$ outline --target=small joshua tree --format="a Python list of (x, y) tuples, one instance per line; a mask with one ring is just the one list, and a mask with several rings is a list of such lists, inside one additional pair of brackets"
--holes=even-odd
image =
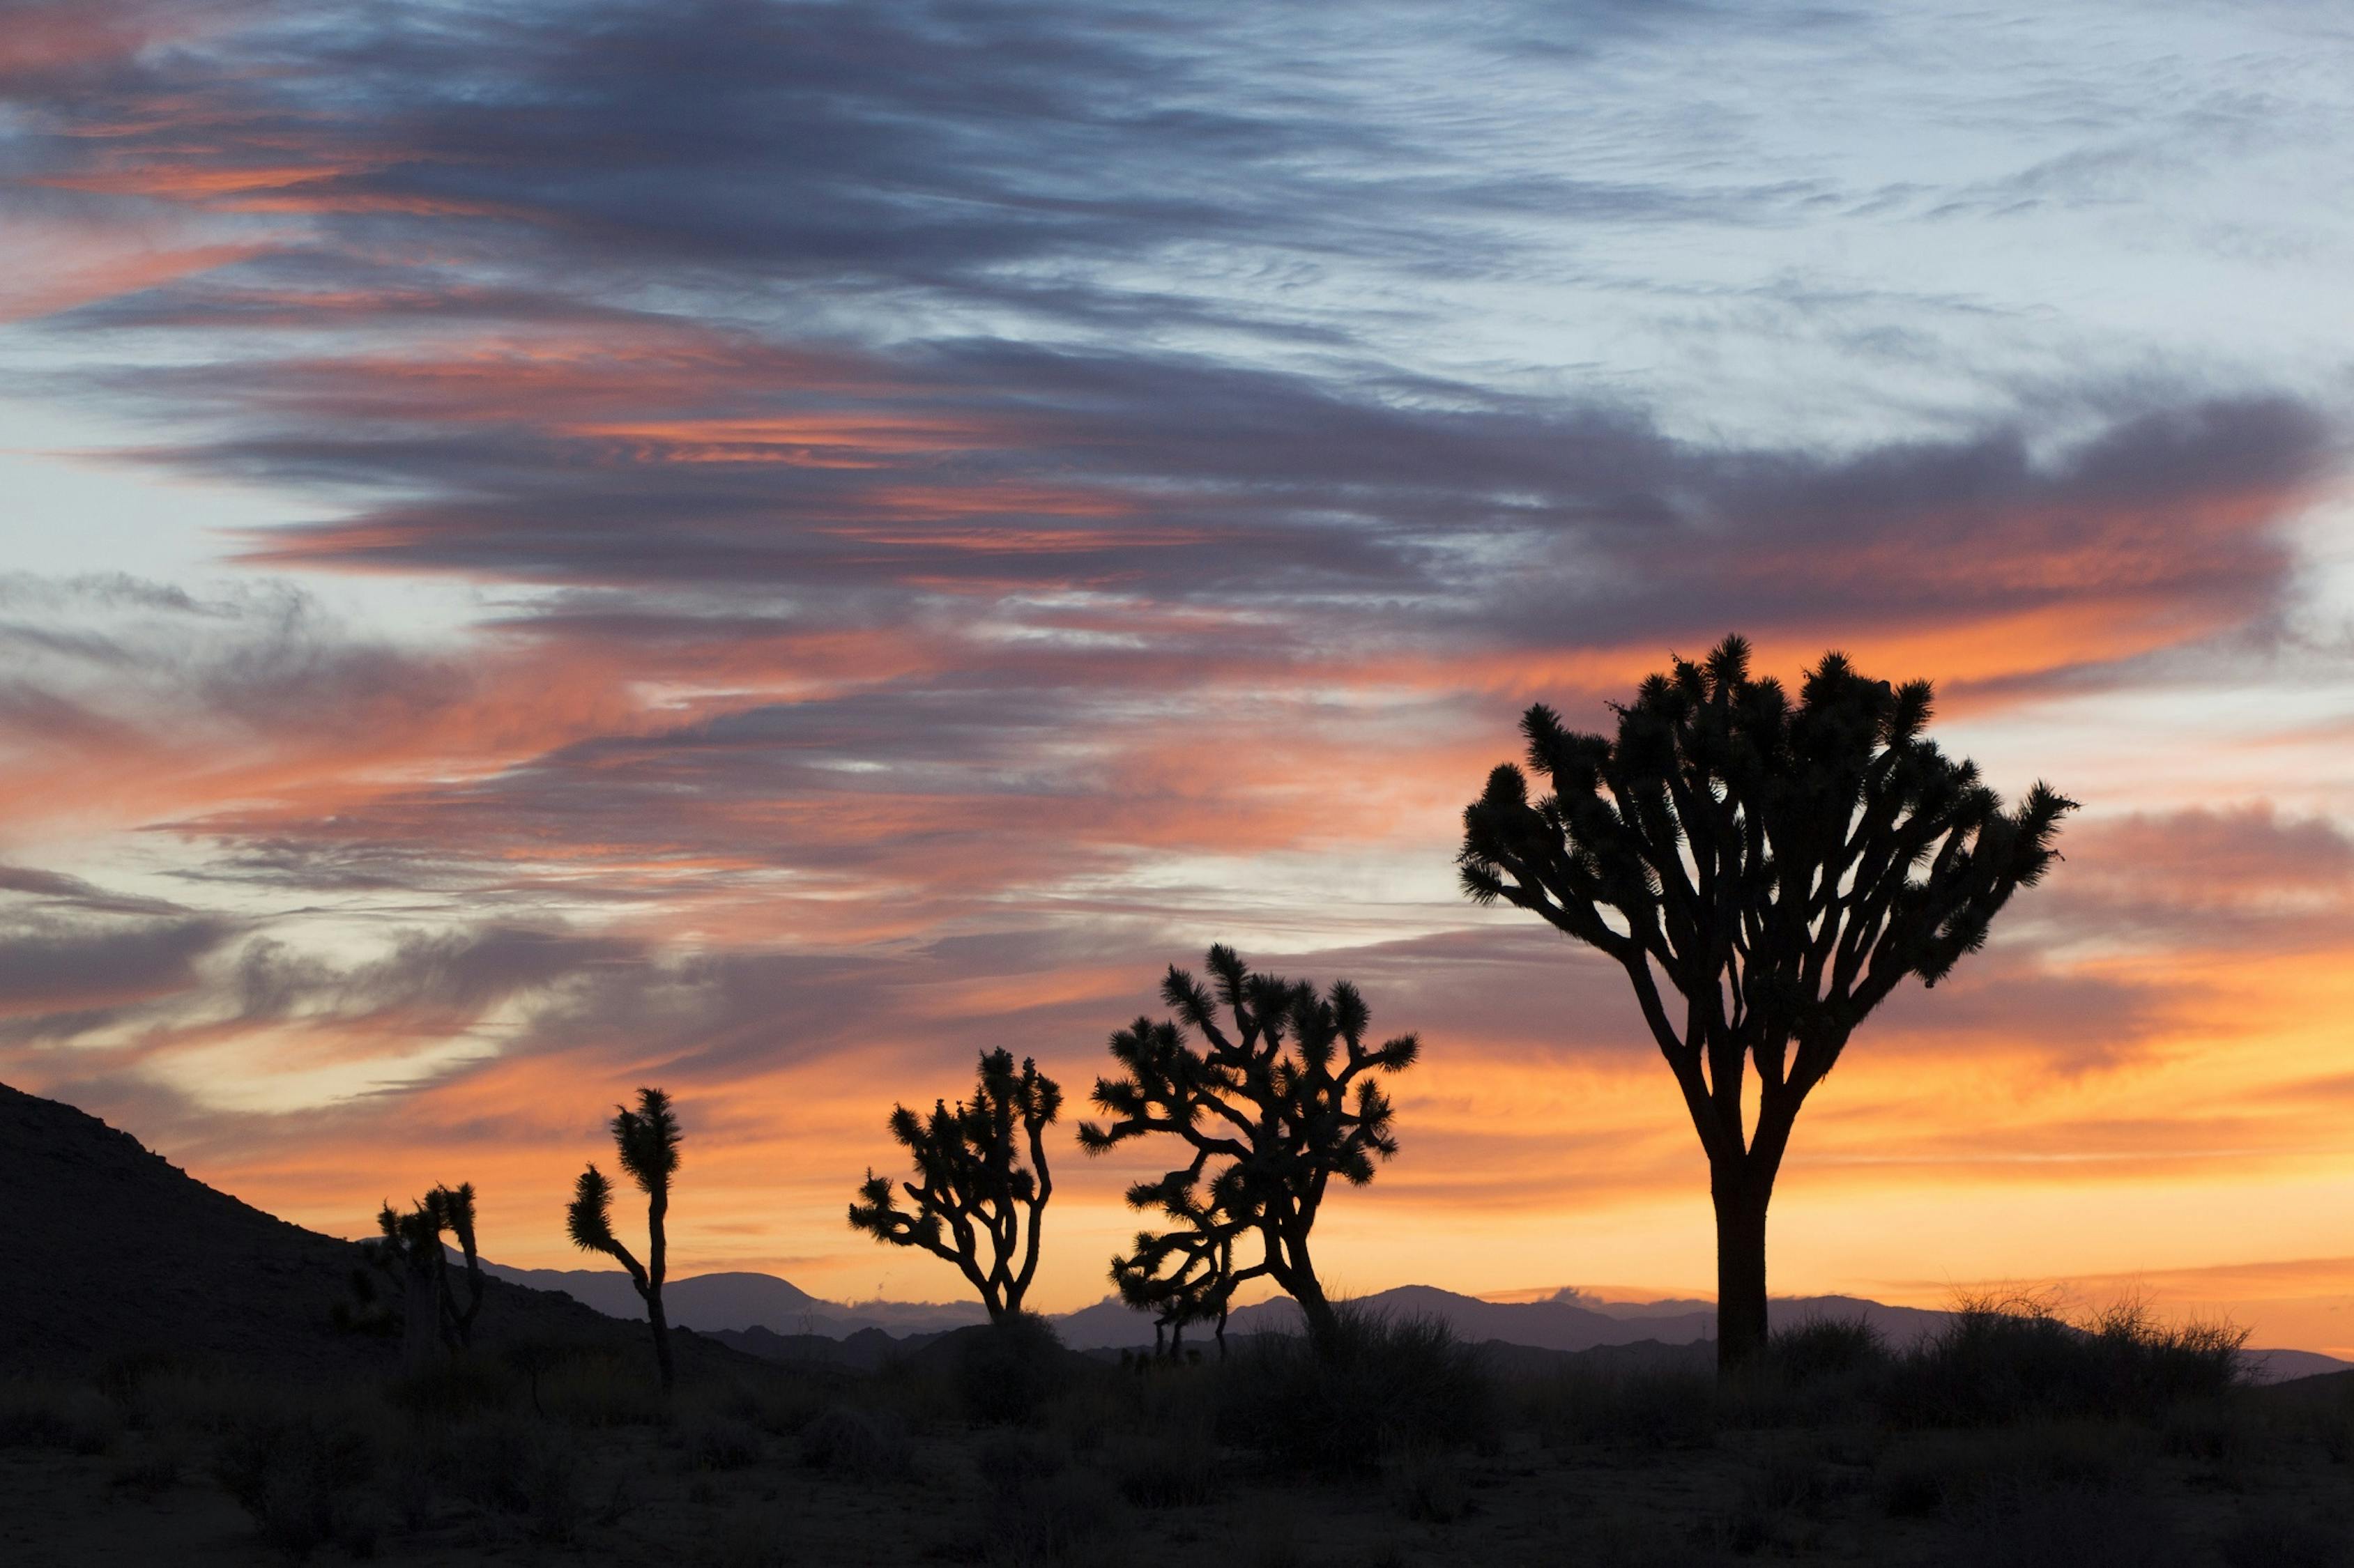
[[(1311, 1261), (1310, 1234), (1332, 1176), (1362, 1187), (1396, 1150), (1392, 1107), (1376, 1076), (1404, 1070), (1419, 1055), (1418, 1038), (1407, 1033), (1372, 1048), (1365, 1044), (1370, 1013), (1357, 989), (1342, 980), (1320, 998), (1311, 985), (1249, 972), (1232, 948), (1214, 945), (1206, 958), (1214, 990), (1172, 965), (1162, 984), (1162, 997), (1179, 1017), (1157, 1022), (1145, 1016), (1110, 1038), (1110, 1051), (1126, 1075), (1097, 1082), (1092, 1098), (1113, 1120), (1079, 1128), (1081, 1146), (1097, 1154), (1131, 1138), (1167, 1132), (1191, 1148), (1186, 1164), (1129, 1189), (1127, 1202), (1176, 1222), (1169, 1231), (1140, 1233), (1131, 1255), (1113, 1260), (1112, 1277), (1129, 1304), (1157, 1310), (1160, 1324), (1180, 1332), (1188, 1321), (1214, 1320), (1222, 1345), (1225, 1309), (1236, 1287), (1257, 1277), (1269, 1277), (1297, 1301), (1318, 1354), (1331, 1355), (1338, 1345), (1338, 1319)], [(1236, 1267), (1235, 1245), (1257, 1243), (1257, 1259)]]
[[(439, 1185), (404, 1214), (387, 1201), (377, 1216), (381, 1235), (367, 1245), (370, 1260), (403, 1285), (403, 1362), (413, 1369), (428, 1361), (436, 1344), (451, 1353), (471, 1346), (472, 1328), (481, 1308), (485, 1285), (474, 1241), (475, 1195), (471, 1182), (454, 1189)], [(461, 1307), (448, 1260), (444, 1234), (454, 1235), (461, 1250), (466, 1288), (465, 1303)], [(344, 1319), (358, 1329), (372, 1326), (373, 1290), (366, 1287), (364, 1273), (354, 1279), (363, 1310)]]
[(1530, 764), (1550, 785), (1536, 800), (1520, 767), (1500, 764), (1465, 815), (1460, 868), (1464, 890), (1480, 904), (1501, 899), (1533, 913), (1623, 968), (1646, 1025), (1673, 1074), (1709, 1165), (1718, 1234), (1720, 1362), (1728, 1369), (1762, 1349), (1767, 1333), (1766, 1211), (1800, 1106), (1833, 1068), (1862, 1020), (1907, 977), (1933, 985), (1986, 940), (1991, 921), (2018, 888), (2035, 885), (2054, 860), (2057, 826), (2074, 804), (2039, 782), (2009, 810), (1968, 761), (1946, 758), (1923, 733), (1933, 705), (1927, 682), (1896, 686), (1863, 676), (1835, 652), (1821, 659), (1793, 705), (1777, 681), (1750, 677), (1748, 645), (1735, 636), (1699, 663), (1680, 660), (1617, 711), (1616, 736), (1571, 732), (1542, 704), (1522, 718)]
[(666, 1216), (672, 1180), (678, 1167), (681, 1129), (667, 1096), (659, 1088), (641, 1087), (637, 1109), (619, 1106), (610, 1125), (620, 1166), (648, 1197), (648, 1251), (642, 1265), (612, 1232), (610, 1211), (611, 1182), (591, 1161), (579, 1177), (567, 1213), (567, 1233), (581, 1250), (604, 1253), (621, 1264), (647, 1308), (661, 1386), (666, 1393), (674, 1383), (672, 1348), (662, 1297), (666, 1266)]
[(973, 1097), (952, 1107), (939, 1100), (927, 1118), (896, 1105), (887, 1124), (894, 1138), (911, 1152), (917, 1180), (899, 1184), (913, 1209), (903, 1209), (890, 1179), (869, 1172), (848, 1213), (849, 1224), (884, 1243), (921, 1248), (956, 1266), (980, 1295), (993, 1324), (1018, 1317), (1038, 1263), (1044, 1210), (1053, 1192), (1043, 1132), (1059, 1115), (1063, 1091), (1025, 1058), (1017, 1074), (1011, 1053), (1002, 1049), (981, 1054)]

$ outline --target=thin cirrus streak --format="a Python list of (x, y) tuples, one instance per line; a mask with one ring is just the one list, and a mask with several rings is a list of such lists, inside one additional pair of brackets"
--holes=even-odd
[[(2077, 78), (2061, 116), (1985, 93), (2018, 39), (1949, 18), (1589, 16), (1506, 6), (1443, 33), (1403, 9), (1263, 18), (1152, 6), (547, 3), (413, 8), (90, 3), (19, 6), (0, 36), (8, 385), (87, 433), (83, 460), (148, 484), (272, 497), (267, 513), (205, 537), (206, 580), (133, 570), (138, 547), (0, 577), (1, 1075), (112, 1114), (211, 1180), (306, 1223), (355, 1232), (380, 1198), (471, 1177), (500, 1258), (562, 1262), (556, 1213), (610, 1101), (649, 1078), (678, 1093), (691, 1132), (679, 1266), (779, 1266), (834, 1294), (941, 1287), (836, 1223), (891, 1100), (953, 1093), (982, 1046), (1034, 1054), (1082, 1100), (1108, 1031), (1157, 1006), (1156, 976), (1220, 937), (1290, 972), (1361, 980), (1384, 1027), (1421, 1030), (1429, 1054), (1399, 1087), (1408, 1153), (1331, 1222), (1349, 1283), (1532, 1287), (1531, 1271), (1687, 1287), (1707, 1277), (1705, 1208), (1690, 1133), (1606, 965), (1452, 892), (1454, 820), (1535, 699), (1590, 726), (1660, 661), (1741, 630), (1786, 678), (1834, 645), (1874, 673), (1941, 683), (1940, 729), (2012, 791), (2041, 774), (2086, 800), (2060, 870), (1946, 986), (1893, 1000), (1808, 1112), (1776, 1222), (1782, 1283), (1938, 1295), (1931, 1281), (2162, 1274), (2185, 1302), (2289, 1300), (2256, 1266), (2343, 1291), (2342, 1018), (2353, 869), (2332, 527), (2347, 426), (2313, 343), (2347, 236), (2264, 228), (2233, 195), (2269, 181), (2336, 212), (2310, 150), (2344, 105), (2263, 63), (2339, 47), (2253, 21), (2231, 50), (2170, 16), (2148, 47), (2215, 64), (2196, 111), (2148, 104), (2072, 6), (2037, 19), (2034, 42)], [(1137, 1165), (1067, 1155), (1048, 1300), (1093, 1298)], [(1929, 80), (1950, 92), (1933, 175), (1870, 152), (1932, 134), (1912, 110)], [(1800, 114), (1827, 81), (1880, 133), (1827, 147)], [(1702, 58), (1745, 60), (1708, 79), (1808, 90), (1687, 113)], [(2213, 267), (2235, 281), (2187, 306), (2168, 291)], [(2254, 79), (2266, 108), (2212, 135)], [(166, 506), (127, 536), (182, 541)]]

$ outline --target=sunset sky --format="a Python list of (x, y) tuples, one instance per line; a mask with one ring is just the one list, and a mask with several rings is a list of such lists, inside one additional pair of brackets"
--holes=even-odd
[[(2011, 795), (2041, 777), (2082, 801), (2057, 867), (1946, 984), (1892, 1000), (1803, 1116), (1774, 1208), (1773, 1287), (1928, 1304), (1991, 1280), (2235, 1314), (2264, 1343), (2354, 1351), (2354, 19), (2312, 4), (1169, 5), (706, 0), (4, 0), (0, 45), (0, 1081), (85, 1107), (243, 1199), (323, 1231), (362, 1234), (380, 1200), (472, 1179), (493, 1258), (572, 1267), (561, 1202), (617, 1098), (663, 1084), (687, 1126), (672, 1271), (768, 1268), (827, 1297), (952, 1298), (953, 1274), (843, 1223), (893, 1101), (957, 1093), (983, 1046), (1034, 1055), (1078, 1101), (1167, 966), (1225, 939), (1262, 968), (1363, 987), (1379, 1033), (1419, 1031), (1425, 1058), (1398, 1082), (1400, 1158), (1326, 1211), (1321, 1260), (1342, 1287), (1707, 1289), (1714, 1274), (1703, 1161), (1617, 971), (1523, 916), (1456, 893), (1458, 818), (1536, 699), (1594, 728), (1645, 673), (1738, 630), (1786, 677), (1834, 646), (1875, 675), (1938, 683), (1937, 736)], [(1096, 1300), (1149, 1146), (1094, 1163), (1064, 1143), (1037, 1306)]]

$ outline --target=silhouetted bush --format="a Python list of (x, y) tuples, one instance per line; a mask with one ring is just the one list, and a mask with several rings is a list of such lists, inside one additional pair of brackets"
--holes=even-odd
[(1005, 1433), (985, 1439), (975, 1451), (975, 1467), (981, 1483), (981, 1553), (983, 1562), (1013, 1568), (1076, 1560), (1091, 1563), (1110, 1560), (1101, 1544), (1120, 1529), (1119, 1503), (1100, 1474), (1072, 1467), (1058, 1445), (1047, 1437), (1027, 1433)]
[(1433, 1318), (1394, 1319), (1343, 1303), (1337, 1308), (1332, 1337), (1321, 1356), (1301, 1337), (1258, 1335), (1237, 1355), (1219, 1366), (1219, 1436), (1261, 1451), (1283, 1466), (1327, 1472), (1371, 1472), (1392, 1451), (1409, 1446), (1446, 1448), (1471, 1446), (1491, 1436), (1495, 1410), (1490, 1386), (1474, 1354), (1443, 1320)]
[(0, 1447), (49, 1448), (90, 1456), (104, 1452), (114, 1440), (122, 1422), (114, 1405), (95, 1390), (30, 1382), (0, 1384)]
[(1125, 1501), (1140, 1508), (1156, 1509), (1199, 1505), (1211, 1501), (1217, 1493), (1217, 1450), (1207, 1425), (1187, 1423), (1111, 1439), (1103, 1452), (1117, 1488)]
[(1714, 1374), (1700, 1366), (1603, 1368), (1567, 1365), (1548, 1377), (1522, 1381), (1513, 1389), (1512, 1400), (1520, 1416), (1549, 1448), (1590, 1445), (1656, 1450), (1705, 1447), (1714, 1441), (1722, 1419), (1720, 1387)]
[(762, 1446), (760, 1431), (746, 1420), (722, 1413), (705, 1413), (682, 1422), (681, 1438), (689, 1460), (698, 1468), (715, 1471), (727, 1471), (747, 1468), (761, 1457)]
[(1036, 1314), (1016, 1313), (987, 1324), (958, 1331), (955, 1351), (955, 1377), (960, 1400), (968, 1419), (985, 1425), (1029, 1425), (1039, 1419), (1046, 1404), (1068, 1383), (1069, 1358), (1052, 1325)]
[(567, 1434), (519, 1415), (501, 1414), (466, 1423), (451, 1430), (450, 1450), (453, 1463), (449, 1479), (459, 1495), (482, 1507), (522, 1517), (539, 1539), (561, 1542), (576, 1539), (585, 1503), (579, 1453)]
[(801, 1453), (803, 1463), (816, 1468), (863, 1479), (897, 1479), (911, 1473), (914, 1460), (913, 1447), (904, 1424), (889, 1412), (864, 1410), (838, 1404), (812, 1419), (801, 1433)]
[(656, 1378), (649, 1376), (642, 1364), (606, 1351), (577, 1353), (539, 1375), (540, 1402), (547, 1415), (583, 1427), (661, 1425), (670, 1414)]
[(1405, 1519), (1420, 1522), (1449, 1523), (1463, 1518), (1471, 1509), (1470, 1487), (1459, 1453), (1447, 1449), (1416, 1445), (1394, 1446), (1384, 1467), (1385, 1489), (1392, 1506)]
[(264, 1542), (301, 1561), (330, 1542), (353, 1555), (370, 1555), (389, 1522), (389, 1509), (376, 1487), (381, 1449), (377, 1435), (357, 1422), (331, 1414), (298, 1409), (249, 1419), (226, 1434), (216, 1455), (215, 1472), (224, 1489), (253, 1518)]
[(839, 1395), (840, 1379), (820, 1382), (774, 1376), (753, 1383), (735, 1384), (719, 1394), (711, 1407), (718, 1413), (771, 1436), (787, 1436), (798, 1434)]
[(1890, 1359), (1881, 1334), (1861, 1316), (1816, 1318), (1772, 1333), (1766, 1346), (1767, 1366), (1797, 1383), (1877, 1371)]
[(387, 1384), (387, 1401), (395, 1408), (420, 1417), (453, 1420), (485, 1412), (509, 1409), (519, 1404), (525, 1396), (525, 1386), (509, 1367), (488, 1358), (461, 1351), (444, 1360), (428, 1361), (413, 1372), (397, 1377)]
[(2243, 1331), (2208, 1324), (2163, 1325), (2131, 1303), (2112, 1308), (2086, 1325), (2071, 1324), (2041, 1302), (1966, 1301), (1944, 1327), (1892, 1366), (1879, 1393), (1882, 1414), (1895, 1424), (1914, 1425), (1999, 1425), (2040, 1418), (2154, 1419), (2182, 1401), (2215, 1397), (2242, 1384)]
[(2219, 1542), (2219, 1555), (2225, 1568), (2342, 1568), (2354, 1559), (2354, 1544), (2350, 1544), (2344, 1519), (2326, 1520), (2259, 1514), (2238, 1522)]
[(118, 1456), (107, 1473), (107, 1484), (112, 1488), (152, 1496), (178, 1485), (186, 1472), (190, 1457), (185, 1443), (175, 1436), (152, 1438), (133, 1445)]
[(2195, 1561), (2175, 1539), (2147, 1497), (2119, 1492), (2052, 1491), (2002, 1499), (1982, 1506), (1967, 1521), (1946, 1559), (1952, 1568), (2158, 1568)]
[(1920, 1433), (1903, 1438), (1882, 1457), (1874, 1482), (1882, 1508), (1890, 1516), (1923, 1518), (1962, 1514), (1975, 1508), (2001, 1506), (2009, 1500), (2056, 1491), (2082, 1494), (2107, 1491), (2124, 1484), (2145, 1457), (2148, 1437), (2130, 1428), (2094, 1423), (2030, 1423), (2020, 1426)]

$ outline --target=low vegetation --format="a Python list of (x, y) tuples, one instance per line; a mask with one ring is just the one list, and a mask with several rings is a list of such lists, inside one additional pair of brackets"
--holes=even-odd
[(1077, 1356), (1030, 1318), (931, 1340), (878, 1372), (708, 1359), (666, 1399), (643, 1359), (582, 1346), (461, 1354), (419, 1372), (358, 1387), (271, 1383), (202, 1363), (151, 1357), (110, 1367), (90, 1383), (0, 1385), (0, 1510), (20, 1520), (80, 1489), (125, 1540), (145, 1520), (164, 1542), (208, 1520), (224, 1542), (282, 1561), (603, 1562), (675, 1564), (1195, 1563), (1211, 1552), (1239, 1565), (1570, 1561), (1631, 1567), (1747, 1561), (2304, 1568), (2345, 1562), (2343, 1518), (2354, 1493), (2354, 1379), (2250, 1387), (2231, 1331), (2163, 1323), (2129, 1306), (2078, 1322), (2035, 1303), (1973, 1302), (1921, 1346), (1893, 1351), (1859, 1322), (1823, 1321), (1786, 1329), (1734, 1379), (1680, 1350), (1604, 1360), (1463, 1345), (1440, 1324), (1339, 1308), (1330, 1346), (1275, 1336), (1238, 1340), (1225, 1359)]

